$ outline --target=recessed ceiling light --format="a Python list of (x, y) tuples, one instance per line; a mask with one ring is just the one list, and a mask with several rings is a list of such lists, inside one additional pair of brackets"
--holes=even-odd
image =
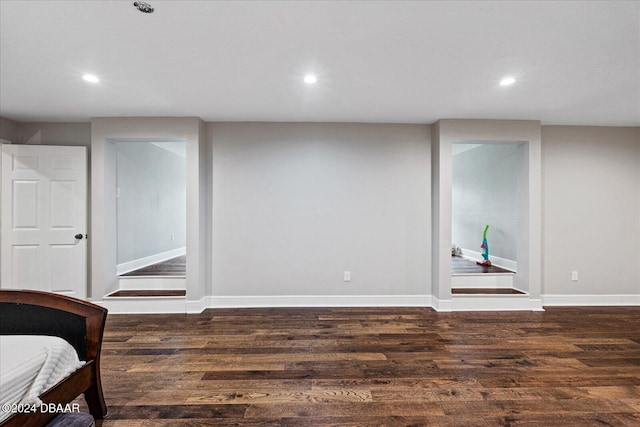
[(304, 77), (304, 82), (308, 84), (313, 84), (317, 82), (317, 78), (316, 76), (312, 74), (309, 74)]
[(82, 76), (85, 81), (93, 83), (99, 83), (100, 81), (98, 77), (94, 75), (88, 74), (86, 74)]
[(500, 85), (502, 86), (506, 86), (514, 84), (516, 81), (517, 80), (513, 77), (505, 77), (500, 81)]

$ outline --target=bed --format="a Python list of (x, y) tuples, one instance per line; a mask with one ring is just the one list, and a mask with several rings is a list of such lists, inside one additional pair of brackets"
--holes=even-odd
[[(66, 296), (37, 291), (17, 290), (0, 290), (0, 330), (4, 349), (10, 348), (13, 355), (24, 354), (21, 364), (14, 361), (16, 367), (26, 371), (26, 366), (32, 363), (36, 366), (41, 344), (49, 344), (62, 352), (63, 361), (45, 362), (40, 366), (47, 366), (49, 371), (67, 370), (64, 379), (57, 381), (36, 397), (37, 402), (41, 402), (52, 408), (51, 404), (58, 408), (63, 408), (81, 394), (84, 394), (89, 410), (95, 419), (103, 419), (108, 412), (103, 396), (100, 375), (100, 354), (107, 310), (91, 303)], [(24, 427), (44, 425), (59, 414), (59, 410), (38, 410), (25, 413), (28, 409), (14, 412), (0, 423), (1, 427)], [(14, 385), (22, 381), (28, 373), (9, 369), (13, 375), (10, 380)], [(19, 350), (18, 345), (32, 346), (31, 351)], [(78, 356), (75, 359), (67, 354), (69, 349)], [(4, 396), (11, 394), (2, 383)], [(3, 381), (10, 376), (4, 374)]]

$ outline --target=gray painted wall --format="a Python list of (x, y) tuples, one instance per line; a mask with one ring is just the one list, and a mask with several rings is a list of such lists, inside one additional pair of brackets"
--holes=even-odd
[(0, 117), (0, 138), (11, 142), (12, 143), (19, 143), (19, 129), (20, 123), (14, 121), (6, 118)]
[(22, 144), (76, 146), (84, 146), (90, 149), (91, 141), (91, 123), (63, 123), (35, 122), (28, 122), (26, 123), (19, 123), (18, 130), (18, 140), (13, 142)]
[[(260, 187), (255, 174), (265, 175), (273, 167), (275, 175), (266, 178), (265, 187), (275, 184), (279, 175), (288, 173), (310, 161), (307, 156), (295, 156), (293, 141), (308, 140), (308, 147), (324, 145), (324, 154), (333, 146), (338, 164), (353, 164), (351, 183), (346, 188), (357, 192), (341, 209), (350, 209), (349, 221), (340, 222), (336, 228), (344, 236), (331, 240), (348, 247), (328, 256), (327, 262), (318, 257), (311, 272), (332, 270), (326, 294), (338, 290), (348, 294), (373, 294), (391, 290), (400, 293), (416, 288), (431, 261), (431, 250), (410, 256), (406, 247), (421, 247), (421, 230), (429, 227), (430, 162), (429, 153), (423, 152), (429, 141), (428, 126), (406, 125), (278, 124), (206, 123), (207, 139), (202, 146), (215, 152), (206, 154), (213, 168), (214, 192), (207, 188), (197, 194), (212, 210), (217, 228), (206, 231), (208, 240), (214, 237), (212, 274), (216, 280), (207, 280), (206, 295), (237, 295), (239, 291), (254, 296), (257, 292), (279, 294), (286, 290), (298, 291), (298, 281), (258, 282), (235, 246), (247, 246), (247, 241), (236, 242), (232, 232), (221, 226), (246, 222), (258, 229), (250, 240), (264, 238), (271, 232), (255, 223), (269, 218), (257, 211), (253, 222), (245, 211), (235, 220), (233, 212), (221, 203), (230, 203), (238, 209), (264, 200), (268, 195), (250, 193)], [(640, 294), (640, 128), (542, 126), (543, 217), (543, 294), (574, 295)], [(385, 283), (380, 278), (371, 289), (356, 283), (363, 278), (359, 271), (362, 267), (352, 267), (354, 288), (342, 283), (342, 253), (356, 249), (354, 230), (370, 231), (373, 236), (360, 240), (368, 243), (403, 227), (396, 226), (401, 212), (406, 212), (407, 228), (414, 227), (416, 231), (412, 236), (405, 234), (390, 247), (407, 257), (406, 280)], [(50, 145), (89, 144), (91, 125), (84, 123), (17, 123), (27, 136), (40, 127), (40, 143)], [(132, 131), (129, 119), (100, 119), (100, 136), (135, 137), (152, 135), (166, 137), (184, 136), (180, 125), (185, 119), (158, 118), (152, 120), (161, 130)], [(403, 196), (399, 207), (383, 206), (373, 219), (365, 218), (362, 226), (354, 225), (373, 199), (396, 201), (400, 198), (375, 173), (377, 163), (382, 163), (381, 176), (397, 175), (389, 184), (415, 184), (398, 192), (414, 194), (415, 213)], [(282, 275), (291, 274), (285, 256), (295, 251), (277, 239), (271, 257), (282, 264)], [(386, 264), (387, 253), (367, 248), (361, 264)], [(221, 265), (222, 260), (233, 260), (240, 269), (236, 279), (224, 282), (233, 272)], [(388, 268), (383, 280), (400, 270), (397, 254), (391, 256), (393, 268)], [(302, 286), (302, 292), (320, 293), (317, 280)], [(102, 276), (96, 274), (97, 299), (103, 294)], [(329, 183), (338, 180), (327, 171), (316, 174)], [(295, 198), (289, 197), (281, 209), (286, 215)], [(570, 282), (570, 270), (579, 270), (579, 282)], [(277, 158), (288, 159), (281, 172), (276, 162)], [(372, 193), (368, 188), (378, 185), (384, 190), (380, 194)], [(319, 239), (325, 248), (336, 249), (327, 239)], [(257, 150), (262, 159), (255, 153), (245, 159), (242, 152)], [(249, 253), (268, 253), (267, 248), (259, 247)], [(102, 224), (104, 213), (91, 214)], [(294, 266), (295, 278), (303, 276), (298, 266)], [(237, 196), (223, 184), (241, 190)], [(275, 220), (281, 228), (285, 219), (276, 216)], [(201, 233), (204, 227), (195, 225), (195, 233)], [(203, 265), (212, 265), (210, 257), (203, 260)], [(234, 165), (243, 166), (240, 172), (233, 172)], [(110, 123), (109, 132), (104, 131), (104, 122)], [(243, 285), (236, 292), (232, 286), (237, 283)], [(260, 166), (252, 173), (251, 162)], [(425, 242), (429, 243), (431, 234), (428, 229)], [(344, 177), (350, 168), (340, 168)], [(589, 234), (595, 226), (601, 233)], [(323, 224), (328, 226), (330, 218), (324, 218)], [(327, 193), (318, 200), (329, 200)], [(335, 162), (318, 159), (328, 165)], [(302, 257), (294, 253), (293, 261)], [(396, 159), (405, 159), (402, 166)], [(225, 250), (228, 242), (232, 250)]]
[[(544, 223), (544, 293), (556, 295), (640, 294), (640, 128), (579, 127), (563, 126), (542, 126), (543, 147)], [(579, 272), (579, 279), (576, 283), (570, 280), (570, 273), (573, 269)]]
[(8, 140), (16, 144), (52, 145), (73, 146), (84, 146), (90, 149), (91, 139), (91, 123), (59, 122), (17, 122), (1, 117), (0, 118), (0, 138)]
[(186, 159), (178, 155), (147, 142), (116, 142), (117, 164), (117, 186), (120, 191), (120, 196), (117, 200), (117, 218), (118, 230), (117, 263), (120, 264), (184, 247), (186, 243)]
[[(423, 125), (272, 123), (209, 123), (213, 148), (213, 293), (218, 296), (309, 295), (399, 295), (430, 294), (430, 128)], [(343, 271), (351, 271), (352, 282), (343, 282)]]
[[(489, 245), (490, 255), (517, 262), (517, 190), (518, 146), (514, 144), (503, 144), (482, 144), (453, 156), (452, 197), (452, 241), (458, 246), (481, 253), (482, 234), (486, 224), (490, 226), (487, 236)], [(469, 144), (454, 144), (454, 146), (465, 146)]]

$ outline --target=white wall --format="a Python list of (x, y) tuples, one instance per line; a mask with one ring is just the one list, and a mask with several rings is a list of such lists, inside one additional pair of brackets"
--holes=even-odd
[[(640, 128), (577, 127), (565, 126), (542, 126), (543, 181), (544, 187), (544, 293), (547, 300), (556, 303), (628, 303), (640, 304)], [(576, 282), (571, 281), (571, 271), (578, 271), (580, 279)], [(587, 299), (575, 297), (581, 295), (594, 295), (599, 297)], [(610, 297), (616, 295), (633, 295), (629, 298)], [(571, 299), (561, 299), (560, 295), (571, 295)]]
[[(213, 152), (213, 294), (218, 297), (310, 296), (323, 295), (430, 295), (430, 128), (423, 125), (274, 123), (208, 123)], [(343, 271), (351, 271), (352, 282), (343, 282)]]
[[(116, 144), (117, 158), (117, 185), (119, 193), (117, 200), (117, 233), (118, 237), (117, 258), (118, 265), (186, 247), (186, 158), (148, 142), (125, 142)], [(186, 144), (176, 142), (172, 144)]]
[[(457, 246), (477, 252), (481, 252), (482, 235), (485, 225), (490, 225), (487, 235), (490, 256), (497, 257), (515, 262), (517, 258), (517, 210), (518, 146), (514, 144), (486, 144), (472, 144), (474, 148), (453, 155), (452, 172), (452, 240)], [(457, 144), (454, 146), (465, 146), (469, 144)]]

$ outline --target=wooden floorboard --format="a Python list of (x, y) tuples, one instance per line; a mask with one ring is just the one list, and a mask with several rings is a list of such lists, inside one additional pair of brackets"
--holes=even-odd
[(526, 293), (516, 289), (510, 288), (454, 288), (450, 291), (454, 294), (478, 294), (491, 295), (520, 294), (524, 295)]
[(513, 272), (500, 267), (494, 266), (486, 266), (480, 265), (473, 261), (467, 259), (460, 256), (451, 256), (452, 264), (452, 274), (485, 274), (489, 273), (494, 274), (502, 273), (507, 274), (513, 274)]
[(119, 290), (108, 295), (110, 297), (186, 297), (186, 290)]
[(101, 426), (227, 426), (319, 426), (415, 425), (444, 426), (640, 426), (640, 307), (630, 308), (551, 308), (544, 312), (476, 312), (438, 313), (426, 308), (210, 309), (198, 315), (108, 315), (102, 357), (102, 380), (110, 417), (97, 424)]
[(144, 276), (185, 276), (186, 272), (186, 256), (180, 256), (174, 258), (129, 272), (121, 275), (121, 277)]

